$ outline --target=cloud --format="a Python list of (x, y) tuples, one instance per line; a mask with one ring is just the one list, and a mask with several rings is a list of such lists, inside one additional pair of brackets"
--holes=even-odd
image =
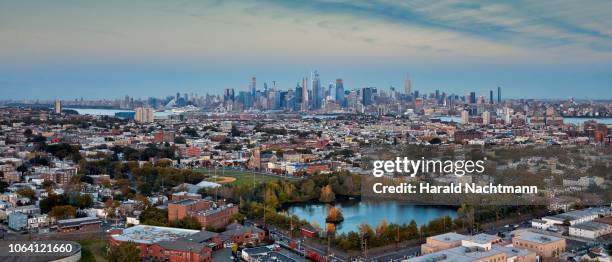
[(487, 1), (429, 0), (406, 1), (402, 0), (321, 0), (299, 1), (265, 0), (241, 1), (188, 1), (180, 2), (135, 0), (128, 3), (110, 2), (66, 2), (42, 3), (38, 6), (24, 2), (10, 2), (0, 12), (0, 36), (4, 41), (0, 45), (0, 55), (12, 61), (23, 61), (59, 57), (147, 60), (145, 59), (203, 61), (278, 60), (315, 62), (334, 57), (332, 61), (354, 60), (395, 62), (432, 60), (444, 62), (465, 62), (466, 59), (507, 61), (551, 61), (559, 59), (577, 61), (599, 61), (612, 59), (612, 23), (608, 15), (612, 10), (612, 2), (587, 0), (578, 2), (560, 0), (491, 2)]
[(592, 1), (573, 2), (569, 1), (509, 1), (505, 3), (493, 3), (482, 1), (387, 1), (383, 0), (369, 1), (318, 0), (304, 1), (291, 1), (269, 0), (269, 2), (295, 10), (300, 9), (318, 13), (324, 13), (330, 16), (339, 15), (349, 15), (367, 20), (378, 20), (402, 25), (454, 32), (469, 37), (519, 46), (541, 48), (577, 44), (584, 48), (590, 48), (594, 51), (607, 51), (596, 46), (612, 45), (612, 37), (611, 33), (612, 21), (609, 15), (612, 11), (612, 2)]

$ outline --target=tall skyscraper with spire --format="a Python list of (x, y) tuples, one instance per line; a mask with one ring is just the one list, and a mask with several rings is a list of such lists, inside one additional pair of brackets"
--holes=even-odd
[(302, 80), (302, 111), (307, 111), (308, 109), (309, 103), (309, 99), (308, 92), (309, 94), (308, 87), (308, 77), (304, 77)]
[(406, 77), (404, 84), (405, 93), (406, 95), (410, 95), (412, 91), (412, 86), (410, 78), (408, 73), (407, 72)]
[(322, 104), (323, 96), (323, 90), (321, 86), (319, 75), (318, 71), (316, 70), (314, 71), (313, 71), (311, 76), (313, 97), (312, 106), (313, 104), (313, 109), (320, 109)]
[(498, 103), (501, 103), (501, 88), (499, 85), (497, 89), (498, 95), (497, 93), (498, 97), (497, 96)]

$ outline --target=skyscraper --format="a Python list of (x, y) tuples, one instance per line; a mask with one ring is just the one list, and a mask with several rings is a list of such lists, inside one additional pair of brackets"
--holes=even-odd
[(343, 80), (339, 78), (337, 79), (336, 80), (336, 89), (335, 100), (342, 106), (344, 103), (344, 93)]
[(251, 96), (254, 98), (256, 95), (256, 77), (252, 77), (250, 87)]
[(316, 69), (313, 73), (312, 71), (311, 79), (312, 83), (313, 99), (312, 103), (313, 107), (313, 109), (320, 109), (322, 104), (323, 96), (323, 90), (321, 86), (320, 81), (319, 74), (317, 70)]
[(407, 72), (405, 81), (404, 86), (406, 95), (410, 95), (412, 91), (412, 87), (410, 78), (409, 77), (408, 73)]
[(490, 96), (489, 103), (492, 104), (494, 103), (494, 97), (493, 99), (494, 93), (493, 95), (493, 90), (490, 90)]
[(470, 92), (469, 97), (469, 103), (474, 104), (476, 103), (476, 93), (474, 92)]
[(309, 102), (309, 97), (308, 82), (308, 78), (306, 77), (302, 79), (302, 111), (306, 111), (308, 110)]
[(302, 85), (301, 87), (299, 83), (299, 81), (296, 85), (294, 94), (293, 95), (293, 100), (294, 111), (300, 111), (303, 101), (303, 94), (304, 94)]
[(227, 88), (224, 90), (224, 94), (223, 101), (226, 102), (224, 103), (233, 102), (235, 97), (234, 96), (234, 89), (232, 88)]
[(373, 93), (374, 91), (372, 87), (367, 87), (362, 89), (362, 102), (363, 106), (367, 106), (373, 103)]
[(497, 89), (498, 95), (497, 99), (499, 104), (500, 102), (501, 104), (501, 88), (499, 85)]

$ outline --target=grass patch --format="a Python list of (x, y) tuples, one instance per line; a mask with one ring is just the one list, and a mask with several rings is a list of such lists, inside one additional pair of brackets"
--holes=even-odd
[[(235, 181), (228, 183), (232, 185), (247, 186), (253, 186), (253, 180), (255, 180), (255, 184), (265, 183), (277, 181), (281, 179), (281, 178), (269, 175), (259, 173), (255, 173), (254, 178), (252, 173), (247, 171), (235, 170), (227, 170), (223, 171), (219, 169), (215, 172), (214, 170), (204, 169), (196, 169), (195, 171), (206, 174), (212, 176), (216, 174), (217, 176), (232, 177), (236, 179)], [(215, 182), (215, 178), (212, 178), (208, 181)]]

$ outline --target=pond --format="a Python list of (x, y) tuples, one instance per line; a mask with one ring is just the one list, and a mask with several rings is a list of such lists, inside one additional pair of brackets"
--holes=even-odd
[[(454, 219), (456, 216), (456, 209), (444, 206), (435, 206), (419, 205), (393, 201), (375, 201), (352, 199), (345, 199), (336, 202), (335, 206), (341, 209), (344, 219), (342, 223), (338, 224), (337, 229), (337, 233), (344, 233), (357, 230), (360, 224), (367, 223), (374, 227), (385, 220), (389, 223), (409, 223), (413, 218), (419, 226), (439, 217), (448, 216)], [(289, 214), (294, 215), (311, 223), (316, 221), (320, 226), (324, 227), (328, 209), (328, 205), (321, 203), (302, 203), (291, 205), (285, 209)]]

